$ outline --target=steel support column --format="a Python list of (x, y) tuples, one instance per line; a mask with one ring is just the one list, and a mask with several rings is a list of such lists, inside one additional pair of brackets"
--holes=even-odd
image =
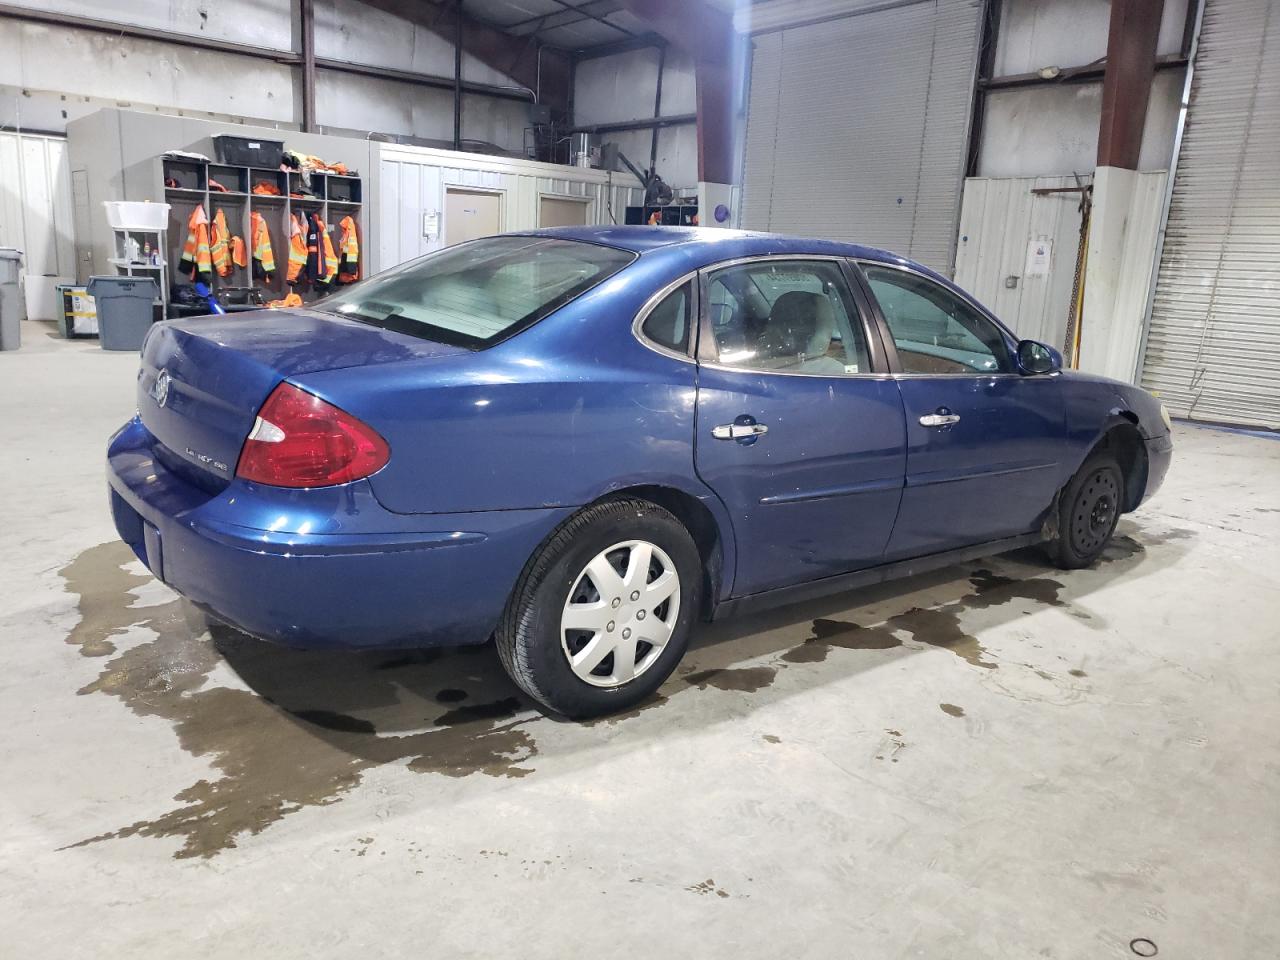
[(1132, 170), (1137, 168), (1148, 103), (1155, 67), (1158, 35), (1164, 0), (1112, 0), (1098, 146), (1097, 165), (1101, 167), (1115, 167)]
[(302, 100), (302, 131), (307, 132), (315, 132), (318, 125), (315, 100), (316, 69), (314, 18), (314, 0), (298, 0), (300, 35)]

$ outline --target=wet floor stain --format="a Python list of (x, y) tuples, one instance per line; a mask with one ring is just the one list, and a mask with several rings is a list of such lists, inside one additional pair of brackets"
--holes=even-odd
[[(298, 810), (339, 802), (375, 766), (398, 763), (417, 773), (464, 777), (478, 774), (506, 779), (530, 776), (538, 749), (530, 729), (540, 718), (516, 694), (487, 647), (370, 654), (293, 652), (256, 641), (228, 628), (211, 626), (182, 599), (142, 607), (135, 592), (153, 580), (118, 541), (88, 549), (60, 571), (67, 591), (75, 596), (80, 619), (67, 638), (84, 656), (103, 659), (98, 676), (77, 693), (114, 697), (137, 716), (162, 718), (170, 724), (183, 751), (206, 759), (215, 772), (175, 794), (173, 810), (72, 844), (80, 846), (114, 838), (140, 836), (177, 839), (177, 858), (216, 856)], [(664, 692), (628, 712), (592, 722), (614, 726), (667, 703), (673, 690), (694, 688), (753, 693), (768, 687), (787, 666), (820, 663), (834, 650), (886, 651), (903, 646), (905, 639), (951, 651), (975, 667), (993, 671), (999, 664), (959, 622), (962, 612), (1015, 602), (1062, 607), (1061, 582), (1048, 578), (1014, 579), (983, 569), (971, 573), (972, 591), (956, 601), (905, 611), (873, 626), (823, 618), (812, 620), (812, 635), (767, 665), (696, 670), (673, 678)], [(1144, 543), (1122, 535), (1109, 546), (1102, 562), (1116, 562), (1145, 553)], [(211, 674), (220, 666), (229, 667), (249, 689), (212, 685)], [(1183, 530), (1143, 537), (1149, 544), (1192, 536)], [(893, 753), (903, 745), (895, 736)]]
[(779, 668), (770, 666), (756, 666), (756, 667), (708, 669), (688, 674), (684, 679), (687, 684), (703, 689), (713, 687), (720, 690), (752, 693), (760, 690), (772, 683)]
[(952, 717), (961, 718), (965, 716), (965, 712), (963, 708), (957, 705), (949, 703), (940, 703), (939, 706), (944, 713)]
[(789, 663), (811, 663), (824, 661), (832, 649), (861, 650), (888, 650), (902, 645), (902, 641), (889, 630), (877, 627), (865, 627), (852, 622), (826, 619), (815, 619), (812, 624), (813, 636), (800, 645), (782, 654), (781, 659)]
[[(109, 657), (97, 678), (77, 692), (115, 697), (136, 715), (167, 719), (185, 752), (208, 759), (217, 775), (197, 781), (175, 795), (176, 806), (167, 813), (82, 840), (72, 846), (132, 836), (177, 838), (181, 843), (175, 858), (210, 857), (236, 846), (237, 838), (256, 834), (301, 808), (335, 803), (360, 782), (365, 772), (379, 765), (406, 762), (409, 770), (460, 777), (479, 773), (496, 777), (522, 777), (534, 772), (528, 762), (538, 753), (526, 720), (514, 719), (522, 704), (515, 696), (453, 709), (434, 719), (422, 717), (417, 731), (406, 735), (379, 734), (374, 721), (334, 707), (358, 690), (363, 710), (393, 711), (405, 686), (430, 682), (430, 671), (410, 672), (435, 658), (399, 658), (400, 677), (384, 661), (358, 654), (335, 658), (273, 647), (217, 626), (208, 640), (204, 620), (180, 600), (135, 608), (133, 591), (152, 578), (125, 569), (134, 558), (126, 546), (112, 542), (87, 550), (61, 571), (68, 590), (76, 594), (82, 619), (67, 639), (89, 656)], [(207, 685), (211, 671), (224, 659), (252, 690)], [(150, 637), (120, 653), (113, 639), (140, 628)], [(322, 708), (295, 702), (307, 697), (327, 704)]]

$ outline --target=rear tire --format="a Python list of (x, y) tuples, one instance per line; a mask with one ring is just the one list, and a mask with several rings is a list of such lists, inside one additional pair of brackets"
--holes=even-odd
[(1122, 508), (1125, 487), (1123, 474), (1114, 456), (1104, 450), (1090, 456), (1064, 489), (1058, 504), (1058, 529), (1056, 537), (1048, 544), (1048, 552), (1054, 563), (1064, 569), (1077, 569), (1089, 566), (1098, 558), (1112, 537)]
[(505, 670), (525, 693), (552, 711), (571, 718), (585, 718), (628, 709), (650, 696), (668, 677), (683, 656), (701, 599), (702, 565), (696, 545), (686, 528), (668, 511), (646, 500), (618, 499), (591, 506), (562, 525), (525, 566), (496, 631), (496, 645)]

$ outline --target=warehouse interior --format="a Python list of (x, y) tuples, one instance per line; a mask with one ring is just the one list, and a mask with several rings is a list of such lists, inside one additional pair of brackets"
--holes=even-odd
[[(1280, 957), (1280, 700), (1280, 6), (1273, 0), (574, 0), (11, 0), (0, 5), (0, 404), (5, 411), (0, 553), (0, 758), (0, 903), (6, 956), (403, 956), (617, 956), (984, 957)], [(1122, 520), (1100, 562), (1081, 570), (1055, 571), (1031, 548), (699, 627), (681, 666), (640, 709), (580, 724), (543, 711), (510, 682), (492, 645), (408, 651), (297, 651), (258, 641), (206, 616), (153, 576), (118, 537), (103, 494), (107, 439), (137, 410), (138, 348), (157, 321), (313, 305), (347, 285), (468, 240), (507, 232), (613, 225), (775, 233), (882, 247), (955, 281), (1020, 337), (1052, 346), (1067, 367), (1150, 390), (1173, 417), (1174, 459), (1161, 492)], [(304, 236), (333, 247), (328, 275), (308, 265)], [(211, 267), (187, 271), (201, 242)]]

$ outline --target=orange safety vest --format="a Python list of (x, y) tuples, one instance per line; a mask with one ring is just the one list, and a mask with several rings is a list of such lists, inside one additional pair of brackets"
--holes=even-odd
[(325, 270), (322, 282), (327, 285), (332, 284), (337, 276), (339, 269), (339, 264), (330, 233), (324, 221), (317, 214), (316, 218), (323, 244)]
[(287, 276), (288, 283), (293, 284), (297, 282), (302, 271), (306, 265), (307, 258), (306, 229), (298, 214), (292, 214), (290, 218), (291, 222)]
[(180, 261), (180, 267), (191, 276), (192, 280), (197, 280), (200, 274), (211, 274), (213, 270), (210, 249), (209, 220), (202, 205), (197, 205), (193, 210), (188, 221), (188, 236), (184, 245)]
[(255, 211), (251, 215), (251, 228), (252, 256), (259, 264), (263, 273), (269, 275), (276, 269), (269, 231), (265, 220), (261, 214)]
[(213, 265), (219, 277), (227, 277), (231, 272), (232, 266), (229, 248), (230, 235), (224, 211), (219, 208), (215, 213), (210, 236), (211, 240), (210, 251)]
[(247, 251), (243, 237), (237, 235), (232, 237), (231, 242), (232, 260), (235, 266), (240, 268), (244, 268), (248, 266)]
[(342, 283), (351, 283), (360, 279), (359, 258), (359, 244), (357, 228), (353, 218), (349, 215), (343, 217), (340, 222), (339, 261), (338, 280)]

